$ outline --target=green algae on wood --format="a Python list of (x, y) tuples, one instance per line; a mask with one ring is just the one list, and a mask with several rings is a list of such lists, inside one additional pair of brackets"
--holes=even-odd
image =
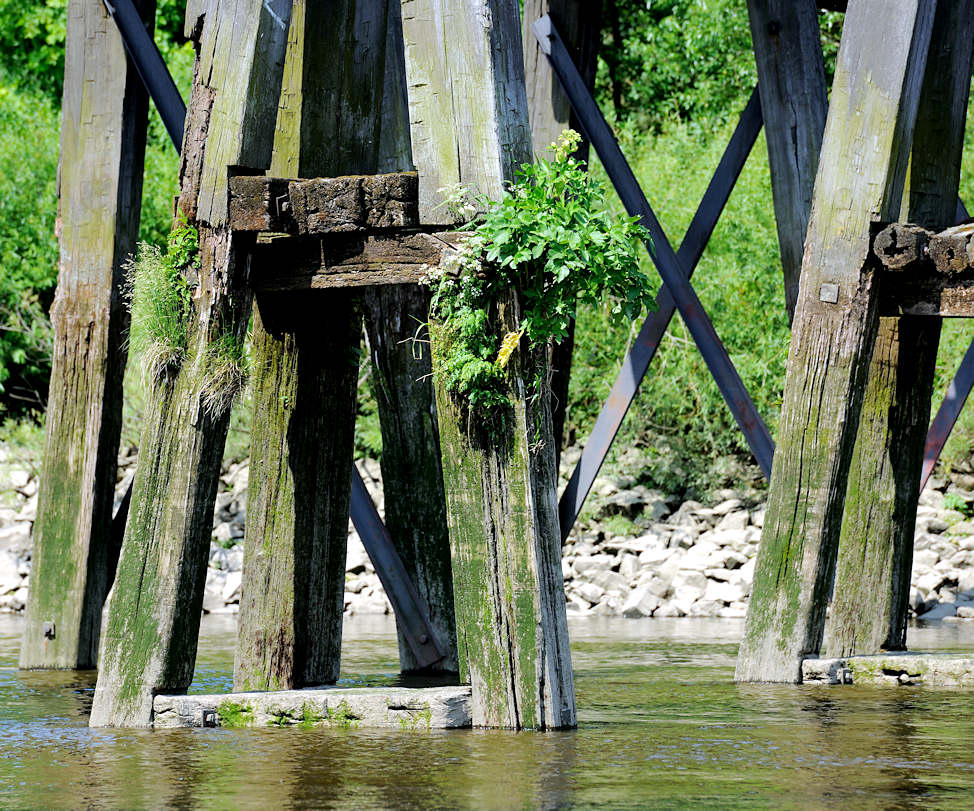
[[(109, 553), (122, 402), (122, 378), (125, 365), (128, 319), (122, 295), (124, 262), (135, 246), (139, 224), (148, 99), (140, 80), (129, 63), (120, 37), (100, 0), (71, 0), (67, 8), (59, 183), (60, 267), (52, 318), (54, 340), (44, 459), (34, 531), (33, 568), (19, 663), (22, 668), (93, 668), (96, 662), (102, 607), (113, 577)], [(154, 19), (155, 2), (148, 0), (136, 4), (150, 30)], [(54, 626), (45, 634), (46, 622)]]
[[(346, 291), (329, 289), (301, 298), (259, 293), (252, 345), (257, 378), (254, 386), (251, 465), (243, 590), (234, 678), (236, 690), (275, 690), (334, 682), (339, 675), (346, 552), (361, 317), (355, 298)], [(349, 0), (327, 6), (295, 1), (288, 37), (283, 84), (277, 115), (271, 174), (312, 178), (377, 173), (386, 58), (387, 0)]]
[[(382, 440), (381, 459), (386, 527), (428, 617), (442, 660), (430, 669), (454, 673), (458, 670), (454, 600), (450, 550), (430, 354), (423, 341), (422, 325), (429, 321), (430, 295), (425, 285), (379, 285), (364, 291), (363, 306)], [(379, 171), (384, 172), (413, 170), (400, 7), (398, 2), (390, 2), (386, 52), (386, 76), (380, 137)], [(404, 673), (420, 668), (401, 628), (398, 633), (400, 668)]]
[(188, 357), (173, 374), (154, 381), (146, 399), (149, 406), (144, 425), (130, 511), (115, 584), (108, 601), (99, 654), (99, 672), (90, 720), (91, 726), (151, 726), (153, 695), (186, 690), (191, 680), (195, 661), (214, 505), (229, 417), (226, 399), (218, 398), (222, 411), (207, 394), (213, 379), (207, 364), (213, 345), (228, 338), (242, 342), (250, 312), (250, 294), (246, 282), (246, 254), (250, 240), (234, 238), (227, 227), (227, 175), (231, 166), (253, 172), (265, 170), (270, 165), (274, 106), (279, 92), (290, 0), (233, 2), (210, 2), (199, 34), (197, 62), (181, 157), (179, 211), (199, 232), (200, 266), (185, 269), (192, 296), (186, 344)]
[(833, 574), (849, 469), (878, 318), (876, 277), (869, 260), (871, 221), (896, 219), (902, 197), (935, 5), (927, 0), (880, 1), (851, 0), (845, 20), (806, 242), (768, 505), (736, 675), (739, 681), (800, 682), (802, 660), (820, 650)]
[[(545, 729), (572, 727), (577, 723), (561, 569), (549, 390), (530, 398), (524, 380), (546, 372), (549, 361), (545, 350), (524, 358), (524, 340), (508, 366), (511, 413), (500, 435), (468, 421), (469, 415), (438, 383), (435, 390), (452, 557), (460, 674), (471, 683), (474, 726)], [(402, 4), (413, 155), (420, 178), (420, 216), (425, 222), (444, 215), (437, 189), (460, 181), (497, 200), (516, 169), (531, 153), (517, 8), (513, 0), (489, 0), (480, 4), (477, 15), (457, 0), (408, 0)], [(520, 304), (515, 293), (504, 300), (497, 316), (499, 334), (518, 331)], [(437, 325), (430, 324), (434, 369), (437, 363)]]
[[(839, 546), (834, 596), (825, 636), (825, 649), (831, 657), (905, 649), (916, 511), (941, 324), (940, 318), (881, 318), (870, 366), (849, 478)], [(908, 189), (900, 218), (937, 232), (953, 223), (955, 214), (974, 47), (974, 0), (938, 4), (913, 141)]]

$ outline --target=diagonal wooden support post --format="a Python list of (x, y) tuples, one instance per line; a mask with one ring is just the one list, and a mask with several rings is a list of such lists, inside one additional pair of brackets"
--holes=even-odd
[(225, 375), (235, 347), (241, 346), (250, 312), (250, 296), (246, 275), (246, 238), (234, 238), (228, 226), (228, 177), (230, 166), (238, 172), (261, 173), (270, 165), (274, 117), (281, 81), (291, 0), (216, 0), (208, 4), (198, 40), (198, 60), (181, 158), (179, 212), (199, 230), (199, 266), (187, 265), (183, 274), (191, 295), (185, 320), (185, 350), (152, 381), (131, 508), (115, 585), (109, 598), (101, 640), (98, 677), (90, 722), (91, 726), (148, 726), (152, 719), (152, 697), (159, 692), (183, 692), (189, 685), (193, 674), (215, 496), (228, 424), (233, 375)]
[[(121, 425), (122, 390), (128, 317), (122, 294), (124, 279), (122, 264), (134, 249), (139, 226), (148, 98), (135, 71), (130, 67), (120, 38), (100, 0), (73, 0), (68, 4), (59, 183), (60, 262), (57, 291), (52, 316), (54, 339), (44, 461), (34, 535), (33, 570), (20, 658), (22, 668), (92, 668), (96, 662), (102, 608), (113, 574), (109, 553), (117, 455)], [(156, 3), (142, 2), (139, 9), (151, 27)]]
[(827, 89), (816, 0), (747, 0), (769, 160), (772, 191), (784, 279), (785, 301), (790, 323), (793, 318), (798, 295), (803, 249), (812, 200), (813, 188), (827, 112)]
[[(905, 316), (881, 318), (865, 391), (863, 408), (850, 471), (838, 553), (834, 595), (825, 636), (827, 654), (836, 657), (905, 649), (917, 503), (942, 320), (936, 317)], [(935, 231), (945, 229), (955, 218), (974, 45), (974, 0), (938, 3), (913, 142), (908, 188), (901, 219)]]
[[(416, 655), (402, 612), (396, 611), (401, 671), (434, 671), (457, 673), (456, 624), (446, 510), (430, 356), (413, 340), (429, 319), (430, 294), (427, 286), (415, 284), (377, 285), (365, 291), (362, 300), (382, 438), (381, 460), (386, 526), (428, 620), (428, 625), (442, 658), (435, 662)], [(385, 79), (379, 149), (379, 172), (413, 171), (400, 1), (390, 0), (387, 33)], [(379, 563), (373, 558), (380, 578)], [(365, 487), (360, 492), (368, 499)]]
[(739, 681), (800, 681), (801, 659), (818, 653), (822, 638), (849, 469), (878, 318), (877, 284), (870, 258), (870, 231), (873, 220), (894, 219), (901, 202), (935, 6), (926, 0), (854, 0), (849, 5), (840, 48), (803, 261), (801, 286), (790, 350), (768, 508), (736, 675)]
[[(533, 450), (534, 425), (541, 423), (543, 437), (551, 430), (549, 397), (526, 398), (524, 381), (535, 371), (543, 371), (546, 358), (521, 359), (517, 352), (511, 363), (513, 415), (502, 441), (479, 443), (461, 421), (451, 397), (437, 384), (437, 408), (451, 541), (461, 675), (472, 683), (472, 709), (474, 726), (549, 729), (575, 726), (576, 718), (555, 498), (556, 479), (553, 442)], [(414, 160), (420, 176), (420, 216), (427, 220), (442, 215), (437, 189), (459, 181), (496, 200), (503, 194), (503, 184), (531, 154), (516, 0), (407, 0), (402, 6)], [(501, 313), (506, 332), (517, 329), (519, 301), (513, 296)]]
[[(256, 295), (252, 348), (255, 376), (243, 590), (234, 673), (234, 690), (283, 690), (337, 681), (340, 667), (345, 558), (353, 446), (360, 315), (355, 297), (348, 291), (330, 291), (313, 299), (263, 292)], [(320, 4), (294, 0), (270, 173), (298, 178), (375, 172), (378, 126), (376, 104), (381, 98), (384, 46), (384, 3), (343, 2), (338, 26)], [(365, 56), (359, 80), (344, 67)], [(349, 114), (352, 103), (362, 110), (360, 115)]]

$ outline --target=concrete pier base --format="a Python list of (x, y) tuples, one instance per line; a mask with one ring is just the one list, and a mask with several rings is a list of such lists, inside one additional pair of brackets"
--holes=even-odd
[(890, 653), (885, 654), (826, 659), (805, 659), (802, 663), (802, 681), (806, 684), (819, 684), (834, 685), (838, 684), (908, 686), (922, 686), (940, 688), (974, 688), (974, 657), (960, 654), (927, 654), (907, 652)]
[(468, 685), (430, 688), (322, 688), (267, 692), (245, 692), (214, 695), (157, 695), (154, 700), (153, 728), (214, 727), (253, 727), (284, 726), (357, 728), (361, 727), (421, 730), (471, 727), (471, 689)]

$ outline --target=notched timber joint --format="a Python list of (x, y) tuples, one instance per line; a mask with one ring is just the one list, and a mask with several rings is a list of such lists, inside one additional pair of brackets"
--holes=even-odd
[(921, 315), (945, 317), (974, 317), (974, 221), (969, 221), (936, 234), (911, 223), (895, 223), (879, 228), (873, 239), (872, 253), (882, 272), (881, 315)]
[(418, 175), (414, 172), (360, 175), (330, 178), (296, 179), (255, 176), (230, 178), (230, 230), (258, 236), (251, 254), (251, 284), (260, 292), (278, 292), (420, 282), (431, 267), (438, 266), (445, 254), (454, 249), (462, 234), (442, 231), (442, 226), (420, 226), (418, 211)]

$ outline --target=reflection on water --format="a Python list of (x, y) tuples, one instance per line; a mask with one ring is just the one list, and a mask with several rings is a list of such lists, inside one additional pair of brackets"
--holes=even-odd
[[(735, 686), (731, 679), (742, 624), (734, 621), (584, 619), (571, 623), (580, 723), (579, 731), (548, 734), (465, 731), (422, 732), (294, 729), (124, 731), (87, 729), (94, 673), (18, 672), (16, 663), (22, 620), (4, 615), (0, 620), (0, 807), (245, 808), (311, 807), (370, 808), (464, 808), (669, 807), (693, 803), (704, 807), (967, 806), (974, 795), (974, 692), (898, 688)], [(387, 618), (356, 618), (347, 623), (342, 678), (350, 684), (388, 684), (397, 681), (397, 649), (393, 623)], [(235, 620), (207, 617), (204, 622), (193, 692), (218, 692), (230, 689)], [(974, 652), (974, 627), (955, 624), (911, 629), (911, 646), (918, 650)]]

